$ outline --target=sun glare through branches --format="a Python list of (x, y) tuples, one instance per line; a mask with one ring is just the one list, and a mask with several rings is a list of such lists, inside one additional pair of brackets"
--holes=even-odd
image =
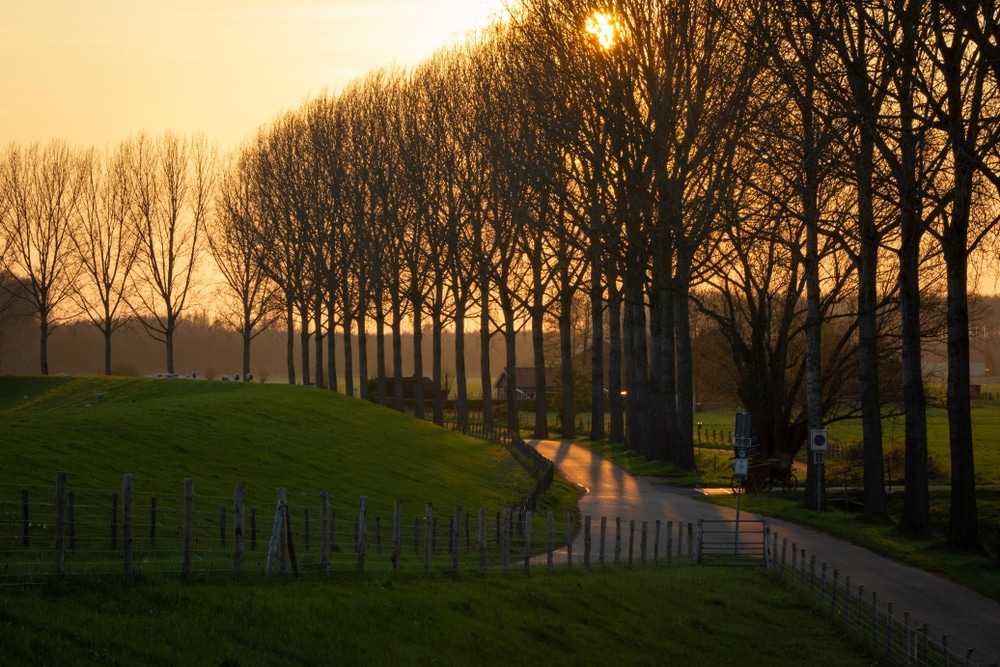
[(599, 11), (595, 11), (586, 21), (586, 31), (596, 38), (602, 49), (607, 50), (612, 48), (620, 39), (620, 27), (613, 15)]

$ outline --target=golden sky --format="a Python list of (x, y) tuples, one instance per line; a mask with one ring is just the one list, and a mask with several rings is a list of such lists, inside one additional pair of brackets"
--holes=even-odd
[(325, 89), (337, 91), (348, 81), (379, 65), (417, 63), (468, 29), (484, 23), (488, 15), (504, 3), (500, 0), (137, 0), (0, 0), (0, 144), (64, 139), (78, 145), (112, 145), (136, 132), (203, 132), (224, 149), (234, 147), (262, 123)]

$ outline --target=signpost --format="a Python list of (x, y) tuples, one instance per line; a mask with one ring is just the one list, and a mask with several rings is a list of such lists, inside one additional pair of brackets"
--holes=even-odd
[(816, 504), (817, 510), (822, 510), (822, 490), (823, 486), (821, 482), (823, 479), (824, 455), (828, 451), (829, 445), (828, 435), (826, 429), (811, 429), (809, 441), (810, 451), (813, 455), (814, 464), (816, 465), (817, 479), (818, 480), (816, 486), (817, 500)]
[(738, 553), (739, 530), (741, 499), (744, 483), (748, 475), (748, 462), (747, 453), (752, 444), (752, 414), (739, 412), (736, 415), (736, 425), (734, 439), (734, 449), (735, 459), (733, 465), (733, 473), (737, 480), (736, 526), (734, 541), (734, 553)]

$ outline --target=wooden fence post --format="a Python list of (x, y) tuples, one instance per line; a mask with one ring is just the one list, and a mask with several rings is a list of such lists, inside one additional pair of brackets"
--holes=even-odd
[(548, 534), (547, 553), (547, 570), (550, 574), (553, 570), (554, 531), (554, 515), (552, 512), (548, 512), (547, 517), (547, 530)]
[(613, 563), (617, 568), (620, 564), (621, 546), (622, 542), (621, 529), (621, 518), (616, 516), (616, 528), (614, 550)]
[(485, 507), (479, 507), (479, 537), (478, 541), (479, 555), (479, 567), (480, 573), (485, 573), (486, 569), (486, 546), (487, 542), (486, 527), (486, 512)]
[(589, 570), (591, 563), (591, 517), (589, 514), (584, 516), (584, 553), (583, 557), (584, 567)]
[(151, 545), (155, 545), (156, 539), (156, 496), (150, 498), (150, 535), (149, 537)]
[(75, 527), (75, 500), (73, 491), (69, 491), (67, 494), (67, 533), (69, 540), (68, 548), (71, 551), (75, 550), (77, 541)]
[(358, 572), (364, 572), (366, 550), (367, 534), (367, 504), (368, 498), (363, 495), (360, 499), (359, 528), (358, 539)]
[(132, 474), (125, 474), (123, 477), (122, 492), (122, 512), (123, 540), (124, 552), (123, 556), (125, 573), (130, 576), (133, 572), (133, 507), (134, 479)]
[(640, 561), (643, 566), (646, 562), (648, 528), (647, 521), (642, 521), (641, 526), (640, 553)]
[(186, 478), (184, 481), (184, 510), (183, 521), (182, 574), (186, 576), (190, 575), (193, 539), (194, 503), (193, 478)]
[(532, 512), (529, 510), (525, 512), (524, 519), (524, 545), (525, 549), (524, 554), (524, 570), (526, 574), (529, 573), (531, 552), (531, 526)]
[(567, 565), (572, 568), (573, 560), (573, 516), (571, 512), (567, 512)]
[(672, 565), (673, 555), (673, 521), (667, 521), (667, 539), (666, 544), (667, 562), (668, 566)]
[(512, 528), (512, 514), (510, 509), (504, 509), (503, 534), (503, 563), (502, 568), (503, 574), (509, 574), (509, 569), (510, 543)]
[[(57, 472), (56, 491), (55, 546), (55, 572), (57, 579), (62, 580), (65, 576), (65, 520), (67, 485), (67, 472)], [(27, 518), (27, 490), (22, 495), (25, 505), (25, 518)], [(25, 545), (27, 545), (27, 531), (25, 537)]]
[(257, 537), (256, 522), (256, 512), (254, 507), (251, 507), (249, 515), (250, 519), (250, 538), (251, 552), (256, 550)]
[(110, 526), (111, 530), (110, 543), (110, 549), (113, 551), (117, 549), (117, 537), (118, 515), (118, 503), (119, 497), (117, 493), (112, 494), (111, 519)]
[(401, 546), (402, 516), (402, 507), (403, 501), (397, 498), (394, 503), (393, 531), (391, 557), (392, 567), (394, 572), (399, 571), (400, 566)]
[(630, 518), (629, 525), (628, 559), (628, 566), (630, 570), (633, 566), (634, 541), (635, 533), (635, 520)]
[(278, 558), (284, 515), (284, 488), (278, 488), (278, 503), (271, 535), (268, 545), (268, 555), (266, 560), (265, 575), (270, 576), (273, 572), (275, 562)]
[(460, 525), (462, 513), (462, 506), (456, 506), (452, 526), (452, 531), (450, 540), (452, 551), (452, 568), (455, 573), (459, 573), (460, 529)]
[(303, 539), (304, 549), (308, 551), (310, 548), (310, 520), (309, 507), (304, 508), (304, 530)]
[(243, 484), (236, 484), (234, 488), (234, 574), (238, 576), (241, 573), (244, 549), (245, 507), (245, 488)]
[(433, 516), (433, 508), (431, 503), (426, 503), (425, 507), (424, 546), (424, 567), (425, 573), (430, 573), (431, 569), (431, 547)]
[[(23, 488), (22, 493), (23, 539), (23, 546), (27, 548), (29, 545), (29, 531), (30, 527), (29, 512), (29, 491)], [(58, 475), (63, 473), (57, 473), (57, 485), (58, 483)]]
[(653, 563), (658, 565), (659, 553), (659, 548), (661, 528), (661, 522), (658, 518), (655, 522), (654, 536), (653, 559)]
[(319, 494), (320, 504), (320, 550), (321, 572), (324, 577), (330, 576), (330, 523), (329, 500), (328, 492), (324, 491)]
[(220, 539), (220, 547), (225, 549), (226, 543), (226, 512), (225, 505), (219, 505), (219, 517)]
[(298, 577), (297, 560), (294, 543), (291, 520), (291, 513), (290, 506), (286, 503), (284, 506), (284, 517), (285, 529), (282, 534), (284, 542), (287, 548), (288, 561), (291, 566), (293, 575)]
[(278, 502), (278, 510), (281, 514), (281, 522), (278, 527), (279, 529), (277, 547), (279, 572), (282, 574), (287, 574), (288, 558), (288, 530), (287, 523), (289, 518), (289, 514), (287, 510), (287, 495), (285, 486), (277, 488)]

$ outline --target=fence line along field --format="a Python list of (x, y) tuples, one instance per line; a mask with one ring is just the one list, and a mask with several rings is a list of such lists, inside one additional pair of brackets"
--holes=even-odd
[[(399, 499), (388, 505), (363, 496), (352, 506), (330, 501), (328, 492), (290, 494), (282, 487), (270, 498), (258, 489), (249, 494), (243, 484), (236, 485), (230, 498), (196, 494), (194, 479), (185, 479), (180, 493), (154, 495), (136, 487), (134, 475), (125, 474), (120, 493), (72, 485), (72, 475), (60, 471), (53, 485), (37, 485), (22, 491), (19, 505), (12, 485), (3, 486), (0, 502), (0, 584), (85, 580), (118, 575), (206, 577), (285, 574), (320, 576), (355, 571), (400, 572), (473, 572), (526, 570), (530, 567), (552, 570), (554, 549), (567, 544), (579, 521), (575, 513), (534, 512), (522, 506), (487, 512), (486, 507), (440, 509), (429, 503), (407, 509)], [(559, 562), (584, 566), (640, 566), (693, 559), (693, 525), (682, 522), (603, 517), (583, 553), (559, 555)], [(583, 519), (589, 538), (591, 520), (589, 516)]]
[[(66, 471), (80, 530), (77, 540), (91, 539), (93, 531), (83, 532), (83, 520), (109, 524), (99, 540), (110, 540), (111, 495), (120, 492), (125, 473), (134, 478), (136, 522), (149, 515), (153, 496), (160, 519), (182, 505), (184, 479), (195, 479), (199, 515), (218, 529), (219, 507), (232, 505), (234, 484), (244, 485), (248, 507), (274, 515), (276, 487), (286, 487), (290, 503), (318, 506), (318, 492), (326, 490), (332, 507), (355, 508), (359, 497), (367, 496), (373, 511), (391, 511), (394, 500), (402, 500), (407, 511), (420, 511), (428, 501), (445, 513), (456, 507), (499, 509), (522, 506), (536, 485), (536, 468), (524, 465), (512, 449), (418, 421), (363, 401), (308, 387), (173, 380), (95, 377), (72, 378), (0, 377), (0, 428), (5, 450), (0, 476), (4, 518), (18, 514), (16, 540), (23, 527), (22, 496), (26, 490), (33, 508), (28, 530), (54, 535), (43, 505), (55, 503), (54, 485), (58, 471)], [(156, 524), (158, 544), (167, 544), (168, 523), (162, 519)], [(552, 510), (572, 509), (572, 491), (557, 485), (557, 494), (568, 498), (565, 508), (553, 506)]]

